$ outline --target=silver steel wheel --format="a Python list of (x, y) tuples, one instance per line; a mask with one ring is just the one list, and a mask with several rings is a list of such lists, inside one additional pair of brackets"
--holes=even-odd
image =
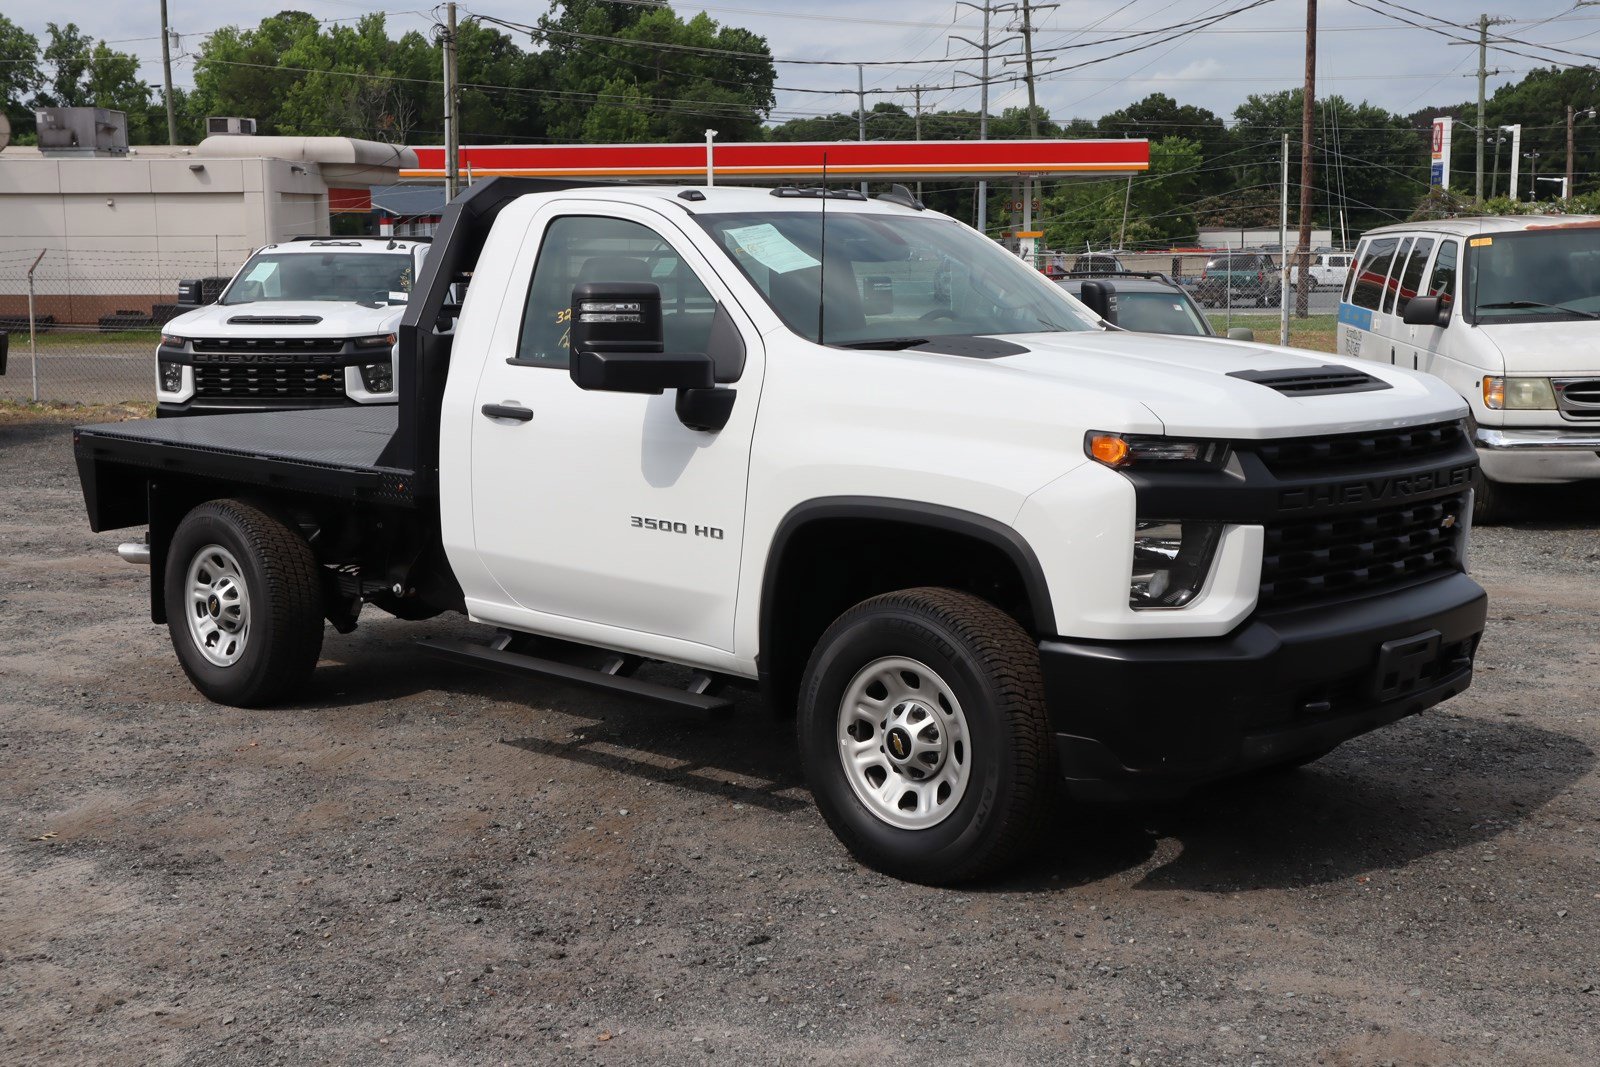
[(186, 578), (188, 631), (198, 650), (213, 666), (228, 667), (235, 663), (245, 650), (250, 628), (250, 609), (248, 592), (239, 562), (229, 550), (212, 543), (199, 550), (191, 559)]
[(846, 690), (839, 709), (837, 731), (840, 761), (854, 794), (878, 820), (902, 829), (923, 830), (939, 824), (957, 808), (970, 781), (971, 749), (967, 721), (950, 687), (924, 664), (910, 658), (890, 657), (877, 659), (858, 672)]

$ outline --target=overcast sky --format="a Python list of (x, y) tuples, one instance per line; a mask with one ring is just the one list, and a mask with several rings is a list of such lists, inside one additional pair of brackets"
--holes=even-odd
[[(1039, 65), (1038, 98), (1058, 120), (1078, 116), (1091, 118), (1158, 91), (1227, 116), (1247, 95), (1294, 87), (1302, 79), (1305, 5), (1298, 0), (1274, 0), (1200, 32), (1079, 70), (1050, 72), (1169, 35), (1095, 44), (1120, 33), (1161, 28), (1244, 6), (1249, 0), (1062, 0), (1059, 6), (1035, 12), (1035, 49), (1058, 58)], [(704, 10), (713, 18), (763, 34), (777, 59), (932, 60), (976, 52), (950, 34), (980, 39), (982, 17), (969, 7), (870, 0), (783, 0), (726, 0), (705, 5), (674, 3), (680, 14)], [(1365, 100), (1404, 114), (1425, 105), (1472, 99), (1475, 94), (1476, 47), (1453, 46), (1437, 34), (1400, 25), (1345, 0), (1321, 0), (1317, 92)], [(45, 5), (12, 5), (8, 16), (44, 39), (46, 21), (76, 22), (83, 31), (142, 57), (144, 77), (155, 86), (161, 82), (158, 0), (57, 0)], [(393, 37), (407, 29), (427, 29), (435, 19), (428, 9), (400, 11), (393, 0), (238, 0), (226, 5), (198, 0), (168, 0), (172, 26), (183, 35), (183, 51), (196, 50), (204, 34), (224, 24), (249, 25), (288, 6), (326, 19), (347, 21), (370, 11), (386, 11)], [(1517, 20), (1494, 31), (1591, 55), (1600, 54), (1600, 7), (1574, 8), (1573, 0), (1518, 0), (1500, 5)], [(881, 90), (918, 84), (946, 86), (924, 94), (925, 108), (977, 108), (979, 91), (957, 71), (978, 75), (979, 63), (972, 61), (865, 67), (866, 87)], [(854, 110), (855, 67), (778, 64), (778, 83), (784, 87), (852, 90), (837, 97), (780, 90), (774, 120), (821, 112)], [(547, 8), (536, 0), (464, 0), (459, 9), (531, 23)], [(1465, 22), (1477, 15), (1457, 0), (1405, 0), (1405, 6), (1433, 15), (1437, 21)], [(1528, 58), (1490, 52), (1490, 89), (1539, 65)], [(991, 112), (1027, 102), (1024, 88), (1020, 84), (991, 87)], [(179, 86), (192, 83), (192, 67), (180, 57), (173, 73)], [(994, 16), (993, 40), (1002, 40), (1014, 15)], [(884, 98), (911, 105), (910, 93), (870, 96), (869, 105)], [(997, 48), (996, 55), (1020, 51), (1015, 41)], [(1011, 71), (996, 60), (990, 75)], [(1371, 6), (1397, 10), (1381, 0)]]

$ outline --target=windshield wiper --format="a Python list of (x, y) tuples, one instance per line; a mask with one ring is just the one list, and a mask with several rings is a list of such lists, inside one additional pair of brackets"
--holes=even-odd
[(928, 343), (928, 338), (912, 337), (905, 338), (891, 338), (862, 341), (844, 344), (840, 346), (845, 348), (871, 350), (902, 350)]
[(1478, 310), (1493, 309), (1546, 308), (1570, 313), (1590, 319), (1600, 319), (1600, 313), (1576, 308), (1562, 304), (1555, 304), (1526, 300), (1510, 300), (1476, 305)]

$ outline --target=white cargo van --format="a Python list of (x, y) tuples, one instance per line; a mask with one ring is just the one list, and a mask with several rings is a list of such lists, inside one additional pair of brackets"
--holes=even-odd
[(1479, 518), (1491, 517), (1497, 506), (1496, 484), (1548, 484), (1600, 479), (1600, 217), (1525, 216), (1459, 219), (1406, 224), (1371, 230), (1360, 242), (1339, 309), (1339, 350), (1344, 355), (1426, 371), (1445, 379), (1469, 404), (1485, 482), (1476, 497)]

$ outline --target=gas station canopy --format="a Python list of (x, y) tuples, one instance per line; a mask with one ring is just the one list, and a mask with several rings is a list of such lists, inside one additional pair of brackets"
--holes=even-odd
[[(1149, 162), (1148, 142), (1140, 138), (1077, 140), (768, 142), (707, 144), (563, 145), (473, 145), (459, 148), (461, 174), (475, 178), (499, 176), (598, 178), (674, 181), (704, 178), (710, 164), (717, 180), (784, 181), (822, 178), (825, 161), (827, 176), (853, 180), (940, 180), (960, 178), (1017, 178), (1076, 175), (1119, 175), (1147, 171)], [(416, 147), (417, 168), (401, 170), (402, 178), (439, 179), (445, 176), (444, 147)]]

